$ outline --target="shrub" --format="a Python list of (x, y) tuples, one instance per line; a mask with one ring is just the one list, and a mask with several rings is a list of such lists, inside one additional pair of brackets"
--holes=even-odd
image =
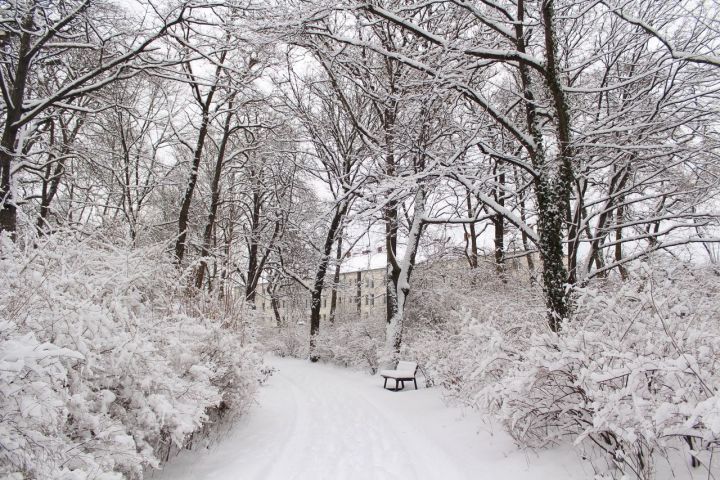
[(333, 324), (324, 324), (317, 339), (317, 353), (322, 360), (346, 367), (361, 369), (367, 369), (372, 374), (376, 373), (379, 365), (378, 356), (383, 345), (385, 332), (383, 320), (375, 317), (354, 317), (344, 321), (339, 319)]
[(500, 285), (497, 277), (481, 283), (476, 281), (479, 272), (455, 274), (435, 291), (415, 298), (412, 333), (407, 335), (409, 352), (421, 360), (433, 381), (443, 386), (449, 399), (496, 413), (518, 443), (538, 448), (569, 440), (587, 449), (598, 472), (606, 478), (618, 478), (624, 475), (645, 479), (654, 477), (660, 460), (672, 469), (679, 451), (694, 465), (708, 470), (720, 435), (720, 377), (717, 369), (720, 358), (720, 333), (717, 273), (711, 269), (655, 260), (655, 265), (641, 264), (628, 281), (600, 280), (577, 292), (573, 317), (557, 335), (548, 330), (539, 291), (512, 283)]
[(279, 327), (266, 327), (263, 329), (262, 342), (266, 349), (270, 352), (280, 357), (307, 358), (309, 349), (309, 326), (302, 324), (293, 323)]
[(44, 240), (34, 248), (23, 249), (4, 239), (1, 246), (0, 279), (4, 285), (0, 296), (0, 380), (0, 474), (20, 473), (32, 478), (142, 478), (144, 468), (157, 466), (166, 458), (172, 446), (181, 447), (219, 411), (239, 412), (249, 404), (259, 381), (261, 357), (248, 333), (188, 308), (183, 298), (188, 294), (178, 280), (178, 273), (160, 246), (136, 249), (116, 247), (96, 236), (82, 239), (70, 234), (58, 234)]
[(718, 325), (717, 282), (712, 271), (675, 265), (643, 272), (636, 281), (627, 283), (611, 282), (580, 291), (576, 300), (577, 308), (573, 320), (565, 324), (561, 334), (542, 333), (529, 336), (525, 353), (510, 365), (501, 381), (490, 383), (482, 394), (505, 422), (513, 436), (525, 444), (538, 445), (569, 436), (577, 443), (589, 442), (607, 454), (612, 466), (620, 472), (644, 479), (654, 477), (657, 459), (667, 459), (673, 450), (688, 450), (693, 465), (708, 468), (720, 434), (720, 406), (718, 364), (720, 357), (720, 329)]
[(407, 313), (405, 340), (403, 356), (416, 359), (421, 366), (429, 385), (437, 384), (443, 386), (447, 399), (473, 407), (478, 407), (475, 395), (485, 384), (488, 376), (501, 377), (505, 362), (512, 361), (516, 351), (524, 348), (519, 344), (514, 347), (510, 344), (516, 339), (519, 343), (531, 331), (542, 330), (543, 323), (537, 320), (543, 314), (542, 293), (538, 287), (529, 283), (525, 271), (509, 270), (504, 277), (498, 276), (493, 266), (485, 264), (471, 271), (463, 264), (432, 264), (419, 267), (416, 273)]

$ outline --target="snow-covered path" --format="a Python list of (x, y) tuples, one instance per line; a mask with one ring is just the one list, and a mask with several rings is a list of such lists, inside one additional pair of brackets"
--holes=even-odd
[(272, 363), (278, 370), (261, 390), (258, 402), (229, 433), (209, 448), (182, 453), (151, 478), (167, 480), (342, 479), (536, 479), (551, 478), (555, 480), (593, 478), (589, 469), (572, 451), (520, 452), (505, 433), (488, 426), (479, 415), (447, 407), (442, 403), (437, 389), (408, 389), (395, 393), (382, 389), (381, 379), (345, 369), (290, 359), (271, 359)]

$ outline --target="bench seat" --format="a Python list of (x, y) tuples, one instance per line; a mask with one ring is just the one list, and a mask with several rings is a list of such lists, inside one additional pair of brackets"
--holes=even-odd
[(384, 383), (383, 388), (387, 388), (387, 382), (389, 378), (395, 380), (395, 388), (389, 390), (397, 391), (404, 388), (404, 381), (413, 381), (416, 390), (417, 389), (416, 376), (418, 365), (416, 362), (400, 361), (395, 370), (380, 370), (379, 375), (384, 378)]
[(400, 379), (411, 379), (415, 376), (415, 372), (411, 370), (402, 370), (404, 371), (396, 370), (382, 370), (378, 373), (382, 376), (385, 377)]

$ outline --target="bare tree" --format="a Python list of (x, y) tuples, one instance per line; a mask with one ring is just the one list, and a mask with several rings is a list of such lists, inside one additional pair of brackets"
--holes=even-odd
[[(648, 43), (649, 38), (659, 38), (657, 29), (647, 27), (673, 10), (676, 20), (687, 14), (682, 9), (652, 4), (637, 9), (645, 16), (644, 20), (622, 8), (607, 9), (602, 3), (545, 1), (538, 4), (519, 2), (483, 2), (480, 6), (458, 1), (429, 4), (357, 4), (357, 16), (369, 15), (375, 22), (350, 22), (369, 26), (352, 30), (328, 18), (351, 15), (351, 10), (328, 7), (315, 11), (314, 20), (303, 25), (305, 33), (339, 45), (358, 57), (371, 52), (411, 69), (438, 89), (452, 89), (475, 108), (470, 114), (484, 129), (476, 140), (485, 159), (515, 168), (516, 189), (524, 187), (520, 183), (530, 178), (534, 194), (532, 206), (525, 195), (513, 205), (504, 205), (514, 194), (507, 189), (507, 175), (496, 177), (499, 184), (506, 182), (505, 195), (489, 198), (476, 187), (480, 171), (464, 168), (446, 174), (471, 190), (496, 216), (496, 232), (503, 232), (499, 217), (520, 230), (524, 240), (534, 242), (543, 262), (543, 281), (550, 329), (557, 331), (570, 313), (572, 287), (577, 281), (579, 244), (591, 241), (595, 248), (612, 249), (615, 260), (597, 269), (598, 274), (659, 249), (699, 241), (689, 227), (694, 222), (716, 222), (716, 215), (698, 207), (716, 194), (709, 183), (660, 194), (654, 186), (660, 185), (657, 170), (644, 179), (631, 172), (628, 177), (637, 181), (613, 193), (612, 224), (615, 240), (607, 243), (589, 234), (584, 218), (595, 218), (585, 199), (596, 195), (596, 184), (586, 181), (587, 172), (608, 172), (593, 151), (614, 152), (618, 159), (616, 172), (622, 172), (624, 162), (648, 159), (647, 140), (658, 146), (652, 164), (661, 166), (664, 188), (687, 176), (690, 156), (710, 156), (717, 138), (697, 121), (715, 110), (707, 104), (714, 95), (714, 79), (691, 67), (708, 59), (697, 54), (702, 45), (694, 43), (692, 56), (680, 55), (677, 48)], [(625, 70), (621, 81), (610, 68), (602, 77), (604, 85), (595, 87), (599, 64), (606, 60), (629, 67), (630, 49), (637, 53), (635, 70)], [(630, 205), (651, 206), (652, 198), (659, 199), (649, 220), (628, 219)], [(391, 45), (368, 33), (391, 24), (400, 31)], [(637, 247), (647, 246), (629, 256), (623, 253), (622, 245)], [(627, 236), (624, 230), (642, 225), (645, 232)], [(685, 237), (664, 242), (659, 238), (676, 236), (681, 230)], [(610, 31), (610, 41), (591, 42)], [(528, 31), (526, 24), (540, 25), (539, 31)], [(692, 141), (703, 137), (702, 149)], [(635, 36), (623, 45), (624, 34)], [(503, 248), (497, 235), (496, 253)], [(478, 34), (464, 35), (469, 27)], [(512, 211), (521, 205), (521, 216)], [(641, 201), (633, 194), (642, 190)], [(593, 120), (592, 111), (602, 120)], [(592, 254), (596, 264), (600, 254)], [(705, 130), (702, 136), (690, 134)], [(612, 18), (621, 22), (607, 23)]]
[[(363, 172), (366, 149), (356, 125), (344, 105), (349, 106), (355, 118), (363, 119), (370, 114), (359, 96), (353, 90), (351, 84), (341, 84), (337, 77), (301, 80), (294, 72), (289, 71), (287, 106), (294, 112), (312, 147), (311, 156), (312, 162), (305, 171), (325, 184), (332, 200), (323, 242), (317, 247), (321, 258), (315, 270), (310, 293), (310, 359), (315, 362), (319, 358), (315, 352), (316, 338), (320, 328), (320, 313), (323, 294), (334, 243), (339, 243), (343, 226), (355, 200), (361, 191), (365, 178)], [(319, 57), (321, 64), (327, 59)]]
[[(23, 129), (54, 106), (68, 106), (73, 99), (90, 94), (118, 80), (128, 78), (141, 71), (174, 61), (153, 59), (148, 49), (174, 26), (185, 21), (186, 7), (182, 6), (166, 13), (150, 9), (151, 13), (139, 28), (129, 28), (135, 20), (109, 2), (92, 2), (85, 0), (47, 3), (33, 0), (26, 2), (13, 2), (7, 15), (3, 15), (0, 29), (9, 34), (9, 39), (2, 42), (2, 61), (0, 67), (0, 89), (4, 102), (1, 112), (4, 124), (0, 145), (0, 231), (15, 232), (17, 227), (17, 208), (12, 181), (14, 161), (21, 159), (24, 147), (20, 133)], [(42, 76), (40, 72), (47, 65), (81, 58), (82, 62), (66, 66), (60, 83), (47, 90), (35, 87), (36, 80)], [(119, 30), (108, 29), (105, 25), (115, 25)]]

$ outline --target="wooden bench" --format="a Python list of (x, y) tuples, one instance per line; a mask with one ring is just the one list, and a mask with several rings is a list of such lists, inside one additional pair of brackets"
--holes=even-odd
[(416, 375), (418, 368), (418, 364), (415, 362), (403, 361), (399, 361), (395, 370), (382, 370), (378, 373), (385, 379), (384, 382), (383, 388), (387, 388), (387, 382), (389, 378), (395, 380), (395, 388), (389, 390), (396, 391), (404, 388), (404, 381), (413, 381), (416, 390), (417, 390)]

